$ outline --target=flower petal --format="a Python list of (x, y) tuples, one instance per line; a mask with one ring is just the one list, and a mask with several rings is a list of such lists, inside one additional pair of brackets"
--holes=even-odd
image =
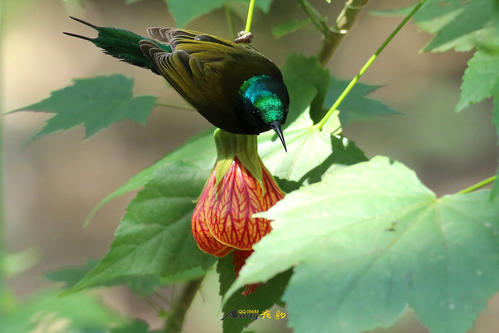
[(271, 230), (270, 221), (262, 218), (253, 218), (252, 215), (258, 212), (264, 211), (270, 207), (266, 201), (271, 202), (265, 199), (260, 183), (252, 175), (240, 162), (236, 156), (229, 170), (219, 184), (217, 188), (211, 218), (206, 219), (207, 226), (212, 235), (220, 242), (234, 248), (245, 250), (251, 250), (254, 244), (258, 241)]
[(198, 246), (202, 251), (221, 258), (231, 252), (234, 249), (225, 245), (216, 240), (210, 232), (205, 222), (212, 218), (213, 212), (212, 206), (214, 202), (210, 197), (210, 192), (214, 192), (214, 186), (216, 181), (214, 173), (212, 173), (194, 210), (191, 222), (191, 227), (193, 235)]

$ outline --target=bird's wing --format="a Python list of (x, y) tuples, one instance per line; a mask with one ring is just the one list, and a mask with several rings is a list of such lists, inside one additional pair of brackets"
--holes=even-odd
[(175, 50), (177, 46), (187, 43), (192, 43), (189, 41), (196, 41), (216, 43), (217, 44), (228, 47), (240, 47), (241, 45), (234, 42), (223, 39), (212, 35), (191, 30), (172, 28), (155, 27), (149, 28), (147, 30), (150, 36), (156, 40), (163, 41), (171, 45), (172, 49)]
[(148, 32), (155, 39), (168, 43), (172, 47), (172, 52), (166, 52), (150, 41), (144, 40), (139, 43), (143, 54), (152, 60), (157, 69), (178, 92), (212, 122), (216, 124), (210, 117), (202, 112), (211, 112), (202, 109), (204, 108), (217, 109), (219, 116), (224, 117), (224, 121), (229, 121), (232, 104), (239, 88), (244, 81), (253, 76), (263, 74), (282, 78), (279, 70), (272, 62), (252, 48), (248, 46), (221, 39), (215, 36), (188, 30), (169, 28), (149, 28)]

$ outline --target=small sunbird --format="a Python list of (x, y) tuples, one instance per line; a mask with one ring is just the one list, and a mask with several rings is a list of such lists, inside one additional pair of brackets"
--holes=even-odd
[(162, 75), (177, 92), (213, 125), (229, 132), (243, 134), (257, 134), (272, 129), (277, 133), (285, 149), (286, 145), (282, 132), (282, 126), (285, 122), (289, 106), (289, 96), (279, 68), (269, 59), (261, 54), (248, 44), (229, 41), (212, 35), (184, 29), (155, 27), (146, 29), (152, 38), (143, 37), (127, 30), (108, 27), (100, 27), (77, 18), (71, 18), (97, 30), (98, 35), (95, 39), (67, 32), (64, 34), (90, 41), (106, 53), (130, 64), (149, 69), (155, 74)]

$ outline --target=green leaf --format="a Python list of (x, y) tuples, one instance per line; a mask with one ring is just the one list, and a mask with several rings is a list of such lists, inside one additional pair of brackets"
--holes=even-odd
[[(138, 276), (128, 275), (127, 276), (119, 277), (115, 279), (106, 281), (99, 285), (106, 286), (111, 286), (123, 284), (127, 284), (131, 291), (141, 296), (147, 295), (155, 291), (161, 285), (159, 275), (142, 275)], [(67, 289), (72, 287), (99, 264), (100, 260), (88, 260), (86, 266), (80, 267), (68, 267), (55, 270), (45, 274), (45, 277), (50, 280), (56, 282), (64, 282), (66, 290)]]
[(199, 196), (209, 174), (212, 164), (207, 164), (200, 167), (197, 162), (192, 163), (181, 161), (176, 161), (164, 165), (156, 172), (151, 180), (130, 204), (116, 232), (110, 250), (96, 268), (92, 269), (84, 278), (66, 292), (70, 293), (102, 284), (120, 277), (151, 275), (159, 275), (163, 277), (176, 276), (197, 267), (205, 270), (214, 262), (214, 258), (200, 251), (192, 237), (190, 221), (195, 202)]
[[(197, 0), (194, 6), (192, 2), (181, 0), (165, 0), (168, 5), (169, 10), (175, 19), (178, 27), (182, 27), (189, 22), (201, 16), (221, 7), (227, 3), (233, 2), (229, 0)], [(266, 13), (269, 11), (272, 0), (257, 0), (254, 6), (260, 8)], [(249, 0), (242, 0), (245, 2), (249, 2)]]
[(206, 270), (198, 266), (191, 269), (181, 272), (177, 274), (172, 274), (166, 277), (161, 278), (161, 284), (166, 285), (180, 282), (191, 281), (200, 278), (206, 274)]
[(113, 199), (130, 192), (141, 188), (152, 179), (156, 171), (164, 165), (177, 161), (182, 161), (186, 163), (194, 164), (199, 167), (203, 167), (207, 169), (213, 167), (216, 156), (216, 151), (213, 142), (213, 127), (187, 140), (185, 144), (162, 158), (150, 166), (144, 169), (135, 175), (128, 181), (106, 197), (94, 207), (85, 221), (86, 226), (91, 219), (100, 208)]
[(320, 183), (305, 187), (288, 195), (267, 212), (258, 215), (274, 220), (273, 231), (254, 246), (254, 252), (240, 272), (239, 277), (226, 294), (226, 299), (243, 285), (265, 280), (294, 266), (294, 272), (283, 298), (288, 303), (289, 325), (297, 332), (358, 332), (392, 324), (408, 305), (413, 309), (423, 324), (433, 332), (465, 332), (471, 327), (479, 312), (485, 308), (487, 301), (499, 288), (499, 204), (489, 201), (489, 191), (479, 191), (463, 195), (450, 195), (439, 199), (419, 181), (414, 173), (401, 164), (384, 157), (376, 157), (370, 161), (350, 166), (326, 175)]
[(81, 278), (99, 264), (99, 260), (88, 260), (86, 266), (76, 267), (69, 267), (61, 268), (57, 269), (45, 274), (44, 276), (51, 281), (58, 282), (65, 282), (65, 288), (69, 288), (76, 284)]
[[(473, 104), (478, 103), (488, 98), (492, 97), (494, 101), (493, 119), (492, 121), (496, 128), (499, 137), (499, 54), (485, 50), (479, 49), (468, 62), (468, 66), (463, 77), (463, 82), (461, 86), (461, 95), (455, 110), (460, 111)], [(499, 183), (497, 180), (491, 194), (492, 200), (499, 192)], [(498, 176), (499, 178), (499, 169)]]
[(107, 332), (107, 328), (111, 325), (122, 324), (123, 320), (105, 306), (94, 296), (87, 294), (83, 294), (72, 295), (64, 298), (60, 298), (57, 291), (46, 290), (27, 300), (20, 304), (15, 304), (0, 310), (0, 332), (23, 333), (42, 330), (35, 330), (35, 328), (42, 325), (46, 328), (57, 321), (61, 325), (67, 325), (65, 332)]
[(499, 95), (499, 54), (488, 53), (488, 52), (479, 49), (468, 62), (468, 66), (463, 77), (463, 82), (461, 88), (461, 96), (456, 108), (458, 112), (471, 105), (482, 101), (494, 95)]
[[(371, 85), (362, 83), (358, 83), (341, 104), (339, 108), (340, 112), (339, 116), (342, 126), (346, 126), (353, 122), (371, 120), (379, 116), (392, 115), (400, 114), (377, 99), (365, 97), (383, 86)], [(332, 78), (323, 105), (324, 109), (329, 109), (350, 82), (348, 81)]]
[[(423, 30), (436, 35), (425, 47), (423, 51), (443, 52), (453, 48), (457, 51), (468, 51), (481, 44), (487, 43), (488, 39), (493, 38), (497, 33), (494, 27), (497, 23), (499, 8), (494, 0), (475, 0), (471, 1), (451, 0), (428, 0), (415, 15), (414, 19), (417, 25)], [(395, 16), (393, 15), (405, 16), (412, 10), (415, 5), (393, 10), (372, 11), (371, 14), (381, 16)]]
[(275, 38), (280, 38), (288, 34), (303, 28), (307, 26), (311, 23), (311, 21), (308, 17), (307, 19), (297, 20), (299, 19), (292, 19), (284, 22), (272, 28), (272, 33)]
[(310, 107), (315, 98), (318, 98), (321, 102), (326, 93), (330, 78), (329, 71), (325, 69), (320, 65), (315, 57), (306, 57), (300, 54), (293, 53), (288, 56), (285, 66), (282, 70), (283, 77), (289, 93), (290, 99), (289, 111), (285, 127), (289, 126)]
[(302, 185), (318, 181), (323, 173), (333, 165), (348, 165), (367, 160), (365, 156), (354, 143), (343, 137), (331, 134), (334, 130), (339, 128), (339, 122), (337, 118), (330, 118), (323, 129), (319, 131), (314, 125), (306, 112), (288, 128), (284, 132), (288, 148), (287, 153), (278, 145), (273, 133), (267, 132), (259, 135), (259, 153), (270, 172), (276, 177), (297, 183), (289, 187), (285, 186), (284, 191), (293, 190)]
[[(258, 286), (255, 292), (245, 296), (241, 295), (242, 289), (231, 296), (223, 306), (223, 333), (238, 333), (258, 318), (260, 314), (274, 305), (282, 303), (281, 298), (292, 273), (292, 269), (278, 275), (266, 283)], [(235, 275), (232, 261), (233, 255), (231, 254), (219, 259), (217, 267), (217, 272), (219, 273), (220, 285), (220, 294), (222, 297), (235, 280)], [(255, 316), (252, 318), (238, 318), (238, 310), (248, 311), (253, 310), (257, 313), (251, 313), (250, 316)]]
[(32, 139), (54, 132), (68, 129), (81, 124), (85, 126), (85, 139), (114, 123), (127, 118), (144, 124), (156, 101), (156, 96), (132, 96), (133, 79), (120, 75), (115, 74), (110, 76), (101, 76), (88, 79), (74, 79), (74, 85), (52, 92), (50, 97), (38, 103), (21, 108), (15, 111), (25, 110), (54, 113), (56, 115), (49, 119), (44, 127)]
[(471, 1), (451, 0), (428, 0), (415, 15), (414, 18), (418, 25), (424, 30), (437, 35), (423, 49), (438, 52), (444, 51), (454, 48), (459, 51), (468, 51), (474, 47), (474, 40), (479, 39), (480, 33), (491, 25), (494, 19), (494, 0), (475, 0)]

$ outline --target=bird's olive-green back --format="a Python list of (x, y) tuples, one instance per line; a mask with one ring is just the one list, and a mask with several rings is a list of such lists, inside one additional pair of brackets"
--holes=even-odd
[(282, 76), (275, 64), (248, 45), (239, 44), (207, 34), (193, 31), (170, 28), (151, 28), (147, 30), (153, 38), (166, 43), (170, 45), (173, 52), (166, 52), (158, 47), (154, 42), (144, 40), (140, 42), (142, 52), (154, 63), (158, 70), (176, 90), (206, 118), (216, 126), (232, 132), (256, 134), (257, 129), (249, 128), (236, 105), (239, 90), (243, 82), (254, 76), (266, 75), (282, 81)]

